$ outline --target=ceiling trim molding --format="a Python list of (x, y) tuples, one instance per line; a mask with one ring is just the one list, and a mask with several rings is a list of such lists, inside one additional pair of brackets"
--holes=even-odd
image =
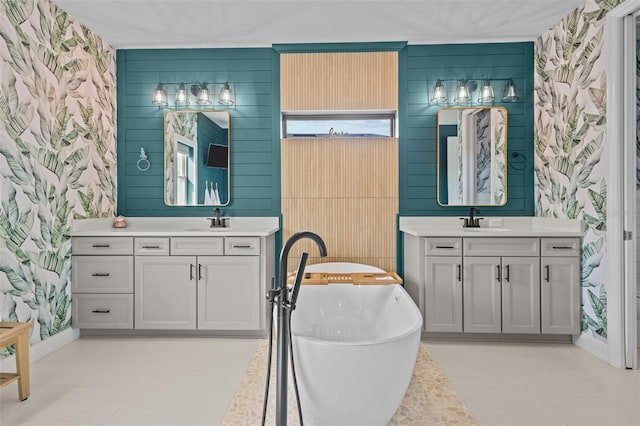
[(397, 42), (378, 42), (348, 43), (313, 43), (291, 44), (273, 44), (272, 47), (278, 53), (329, 53), (352, 52), (385, 52), (394, 51), (398, 52), (404, 49), (407, 45), (407, 41)]

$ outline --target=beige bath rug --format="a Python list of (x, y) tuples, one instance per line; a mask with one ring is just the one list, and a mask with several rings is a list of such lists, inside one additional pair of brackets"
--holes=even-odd
[[(408, 425), (415, 426), (438, 425), (475, 425), (476, 423), (471, 413), (428, 352), (424, 343), (420, 343), (419, 351), (412, 379), (406, 394), (390, 425)], [(264, 392), (266, 360), (269, 343), (265, 340), (260, 343), (228, 408), (221, 425), (226, 426), (258, 426), (261, 422)], [(275, 352), (274, 348), (267, 420), (266, 425), (275, 425), (275, 418)], [(299, 425), (293, 387), (289, 385), (288, 425)]]

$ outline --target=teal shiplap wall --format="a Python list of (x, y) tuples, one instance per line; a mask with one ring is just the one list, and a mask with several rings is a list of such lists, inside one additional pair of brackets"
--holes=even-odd
[[(443, 45), (410, 45), (400, 52), (399, 65), (399, 102), (400, 162), (399, 215), (406, 216), (466, 215), (469, 207), (442, 207), (436, 201), (436, 113), (441, 107), (429, 104), (430, 91), (437, 79), (455, 80), (462, 79), (474, 80), (489, 79), (513, 79), (519, 91), (520, 100), (514, 103), (504, 103), (500, 102), (505, 81), (492, 81), (497, 99), (493, 106), (505, 106), (508, 111), (508, 140), (507, 205), (499, 207), (484, 207), (480, 209), (483, 215), (518, 216), (532, 216), (534, 212), (534, 193), (533, 170), (534, 151), (533, 134), (533, 42), (514, 43)], [(455, 81), (446, 83), (455, 86)]]
[[(243, 49), (179, 49), (117, 50), (117, 94), (118, 214), (129, 216), (205, 216), (210, 213), (211, 207), (178, 207), (164, 205), (164, 185), (163, 116), (168, 109), (159, 109), (151, 104), (151, 93), (160, 81), (164, 83), (229, 81), (236, 90), (236, 108), (230, 108), (231, 160), (231, 202), (222, 213), (233, 216), (280, 216), (280, 148), (279, 119), (279, 55), (271, 48)], [(143, 173), (135, 167), (141, 148), (145, 148), (151, 163), (150, 169)], [(217, 109), (213, 106), (206, 109)]]
[[(253, 216), (280, 215), (280, 128), (279, 105), (279, 56), (275, 49), (204, 49), (120, 50), (117, 56), (118, 100), (118, 213), (131, 216), (202, 216), (209, 212), (209, 207), (174, 207), (163, 205), (163, 110), (150, 104), (150, 95), (158, 82), (203, 81), (230, 81), (236, 84), (237, 107), (231, 110), (231, 202), (224, 214)], [(533, 154), (533, 43), (513, 43), (446, 45), (410, 45), (401, 50), (399, 61), (400, 215), (464, 215), (469, 209), (465, 207), (441, 207), (436, 200), (436, 112), (441, 107), (428, 105), (429, 91), (437, 79), (515, 79), (521, 98), (517, 103), (493, 103), (508, 108), (508, 203), (501, 207), (482, 207), (482, 215), (534, 215)], [(152, 166), (148, 172), (139, 172), (135, 166), (141, 146), (149, 153)], [(496, 96), (500, 97), (503, 81), (494, 81)], [(513, 158), (514, 152), (525, 156)]]

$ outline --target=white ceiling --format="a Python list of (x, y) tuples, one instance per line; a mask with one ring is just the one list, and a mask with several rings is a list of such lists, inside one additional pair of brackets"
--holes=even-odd
[(226, 47), (267, 47), (280, 43), (321, 43), (344, 42), (407, 41), (412, 44), (530, 41), (534, 40), (585, 0), (310, 0), (52, 0), (58, 5), (117, 49), (143, 48)]

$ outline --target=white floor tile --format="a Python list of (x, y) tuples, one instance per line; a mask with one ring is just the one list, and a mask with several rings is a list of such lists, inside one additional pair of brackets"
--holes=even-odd
[[(1, 426), (184, 425), (218, 425), (222, 418), (258, 344), (254, 339), (198, 338), (82, 338), (31, 365), (31, 397), (22, 403), (18, 400), (16, 383), (0, 389), (0, 422)], [(616, 370), (572, 345), (547, 344), (427, 341), (430, 352), (482, 426), (519, 425), (551, 426), (560, 425), (609, 425), (613, 426), (640, 425), (640, 371)]]

